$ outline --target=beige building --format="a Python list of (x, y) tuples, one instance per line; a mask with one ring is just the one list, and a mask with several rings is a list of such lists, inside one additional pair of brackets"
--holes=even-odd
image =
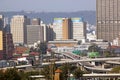
[(53, 38), (54, 36), (54, 40), (66, 40), (71, 39), (72, 35), (71, 37), (71, 31), (72, 33), (71, 28), (72, 30), (71, 19), (69, 18), (54, 18), (53, 29), (54, 33)]
[(113, 39), (115, 39), (120, 33), (120, 0), (96, 0), (96, 14), (97, 22), (96, 20), (97, 24), (97, 38), (99, 39), (103, 39), (109, 41), (113, 41)]
[(72, 33), (73, 37), (72, 38), (77, 40), (81, 40), (86, 39), (86, 32), (87, 34), (86, 29), (86, 22), (84, 22), (82, 18), (71, 18), (72, 22), (72, 27), (73, 35)]
[(30, 22), (28, 18), (26, 16), (22, 15), (17, 15), (13, 16), (13, 18), (11, 20), (10, 27), (11, 25), (11, 32), (13, 35), (13, 40), (14, 44), (18, 44), (19, 43), (23, 44), (26, 43), (26, 25), (29, 24), (30, 24)]
[(86, 23), (81, 19), (83, 18), (54, 18), (53, 28), (54, 34), (53, 32), (54, 36), (53, 34), (54, 40), (63, 40), (74, 39), (79, 40), (86, 39)]
[(54, 18), (53, 29), (53, 39), (56, 40), (62, 40), (63, 39), (62, 26), (63, 18)]
[(62, 33), (63, 38), (61, 39), (65, 40), (72, 39), (72, 35), (71, 37), (72, 34), (72, 30), (71, 32), (72, 29), (72, 25), (71, 20), (70, 18), (64, 18), (62, 24), (62, 31), (63, 35)]
[(0, 31), (0, 51), (3, 50), (3, 31)]

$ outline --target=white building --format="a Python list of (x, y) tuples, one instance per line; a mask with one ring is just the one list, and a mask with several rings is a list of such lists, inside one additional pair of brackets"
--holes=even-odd
[(10, 23), (11, 31), (11, 32), (13, 36), (13, 43), (18, 44), (20, 43), (23, 44), (26, 42), (26, 30), (25, 32), (26, 28), (26, 25), (30, 23), (27, 17), (23, 15), (14, 15), (16, 16), (12, 16), (14, 17), (12, 18)]
[(56, 40), (61, 40), (63, 38), (62, 34), (63, 36), (62, 29), (63, 31), (62, 26), (63, 18), (54, 18), (53, 29), (54, 33), (53, 34), (53, 38)]
[(72, 23), (73, 27), (72, 25), (73, 29), (73, 39), (80, 40), (86, 39), (86, 22), (84, 22), (82, 18), (72, 18), (71, 17)]
[(53, 28), (54, 34), (53, 32), (54, 36), (53, 34), (55, 40), (58, 40), (71, 39), (81, 40), (86, 39), (86, 22), (84, 22), (82, 18), (54, 18)]

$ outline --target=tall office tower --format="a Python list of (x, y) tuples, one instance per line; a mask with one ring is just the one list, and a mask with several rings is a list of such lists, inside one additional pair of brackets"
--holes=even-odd
[(62, 26), (63, 18), (54, 18), (53, 27), (53, 32), (54, 30), (53, 34), (53, 38), (56, 40), (62, 40), (63, 39)]
[(69, 18), (64, 18), (62, 24), (62, 31), (63, 35), (62, 33), (63, 39), (64, 40), (72, 39), (72, 26), (71, 19)]
[(41, 22), (41, 26), (43, 29), (43, 34), (42, 32), (43, 37), (43, 41), (46, 41), (44, 42), (48, 41), (48, 37), (47, 39), (48, 35), (47, 36), (48, 32), (48, 28), (46, 24), (42, 23)]
[(0, 15), (0, 30), (3, 30), (4, 24), (4, 16), (2, 15)]
[(117, 37), (118, 37), (118, 36), (120, 33), (120, 9), (119, 4), (120, 6), (120, 0), (96, 0), (96, 9), (97, 13), (96, 18), (97, 16), (97, 37), (98, 39), (102, 39), (106, 40), (111, 41)]
[(53, 28), (54, 34), (53, 32), (54, 36), (53, 34), (55, 40), (67, 40), (72, 38), (71, 35), (72, 30), (72, 26), (71, 19), (67, 18), (54, 18)]
[(2, 32), (4, 31), (0, 31), (0, 59), (8, 59), (12, 58), (13, 54), (12, 56), (14, 48), (13, 42), (12, 35), (13, 34)]
[(86, 22), (84, 22), (82, 18), (71, 18), (72, 22), (73, 34), (73, 39), (79, 40), (86, 39)]
[(53, 32), (54, 36), (53, 34), (54, 39), (59, 40), (63, 40), (74, 39), (79, 40), (86, 39), (86, 22), (84, 22), (82, 18), (55, 18), (54, 21), (53, 25), (53, 29), (54, 33)]
[(13, 16), (13, 18), (11, 20), (10, 27), (11, 25), (11, 32), (13, 35), (13, 40), (14, 44), (19, 44), (19, 43), (23, 44), (26, 43), (26, 25), (29, 25), (30, 23), (30, 21), (26, 16), (22, 15), (17, 15)]
[(12, 34), (10, 33), (5, 33), (4, 31), (3, 36), (3, 57), (1, 58), (5, 59), (9, 59), (13, 57), (14, 46), (13, 41)]
[(26, 30), (27, 34), (27, 43), (26, 41), (27, 45), (31, 45), (38, 41), (39, 41), (43, 42), (44, 38), (44, 30), (42, 26), (38, 25), (27, 25), (27, 29), (26, 27), (27, 31)]
[(40, 18), (33, 18), (31, 21), (31, 25), (40, 25)]
[(3, 50), (3, 31), (0, 30), (0, 60), (2, 58)]
[(47, 34), (47, 41), (53, 41), (53, 28), (52, 24), (48, 24), (50, 25), (47, 25), (47, 29), (48, 29), (46, 36)]

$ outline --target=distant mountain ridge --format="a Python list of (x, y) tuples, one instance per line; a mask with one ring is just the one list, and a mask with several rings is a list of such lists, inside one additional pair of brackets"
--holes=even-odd
[(8, 12), (0, 12), (0, 14), (3, 14), (4, 16), (9, 18), (9, 22), (11, 18), (13, 15), (25, 15), (30, 18), (40, 18), (43, 22), (47, 24), (52, 23), (53, 23), (54, 18), (61, 17), (70, 17), (68, 18), (75, 17), (82, 17), (84, 20), (85, 21), (89, 23), (90, 24), (95, 25), (96, 23), (96, 12), (94, 11), (85, 11), (71, 12), (31, 12), (23, 11), (17, 12), (12, 11)]

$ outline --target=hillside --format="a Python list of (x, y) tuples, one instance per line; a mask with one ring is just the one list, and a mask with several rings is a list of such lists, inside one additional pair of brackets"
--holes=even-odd
[(56, 17), (83, 17), (85, 21), (89, 23), (90, 24), (95, 25), (96, 21), (96, 12), (94, 11), (85, 11), (71, 12), (25, 12), (27, 11), (14, 12), (10, 11), (12, 12), (0, 12), (0, 14), (3, 14), (4, 16), (9, 18), (10, 21), (10, 18), (14, 15), (25, 15), (29, 17), (30, 18), (42, 18), (40, 19), (44, 21), (43, 22), (47, 24), (52, 23), (53, 23), (53, 19)]

